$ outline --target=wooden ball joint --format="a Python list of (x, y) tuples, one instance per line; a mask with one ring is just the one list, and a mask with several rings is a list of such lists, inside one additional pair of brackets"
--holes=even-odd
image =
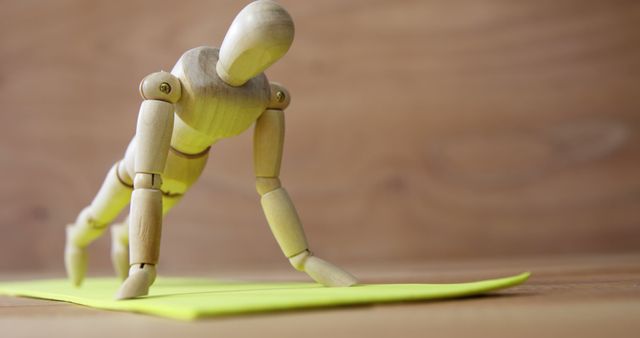
[(87, 246), (101, 236), (125, 206), (130, 203), (130, 213), (123, 223), (112, 225), (112, 263), (123, 282), (115, 298), (126, 299), (146, 295), (155, 278), (159, 258), (163, 216), (173, 207), (197, 180), (206, 164), (209, 150), (218, 140), (237, 135), (254, 125), (254, 166), (256, 186), (267, 222), (279, 246), (294, 268), (305, 272), (317, 282), (327, 286), (350, 286), (358, 283), (352, 275), (338, 267), (311, 254), (302, 225), (292, 201), (279, 179), (284, 139), (284, 111), (292, 100), (289, 92), (282, 85), (270, 82), (263, 72), (287, 52), (293, 40), (294, 24), (286, 10), (273, 1), (261, 0), (251, 3), (241, 10), (232, 23), (220, 48), (198, 47), (184, 53), (170, 72), (156, 72), (145, 77), (140, 84), (140, 93), (143, 99), (138, 116), (136, 132), (122, 159), (112, 166), (91, 204), (82, 210), (74, 223), (68, 225), (66, 231), (65, 264), (68, 276), (74, 285), (80, 286), (87, 270)]

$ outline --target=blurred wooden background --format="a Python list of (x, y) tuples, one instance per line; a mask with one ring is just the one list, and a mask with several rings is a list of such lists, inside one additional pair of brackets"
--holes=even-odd
[[(456, 1), (310, 1), (282, 1), (296, 21), (296, 40), (289, 54), (266, 73), (271, 79), (285, 84), (292, 93), (282, 177), (301, 213), (313, 250), (358, 272), (357, 266), (370, 262), (423, 261), (450, 258), (632, 252), (640, 252), (640, 3), (636, 1), (512, 1), (508, 0)], [(182, 52), (198, 45), (219, 45), (230, 22), (246, 1), (0, 1), (0, 171), (3, 175), (0, 215), (0, 269), (62, 271), (63, 229), (93, 197), (110, 165), (121, 157), (134, 130), (139, 101), (137, 86), (144, 75), (161, 69), (170, 70)], [(212, 273), (228, 267), (287, 266), (261, 214), (252, 176), (251, 131), (216, 145), (202, 179), (169, 216), (165, 226), (161, 258), (163, 270), (177, 272), (196, 269)], [(108, 234), (91, 248), (94, 270), (109, 270)]]

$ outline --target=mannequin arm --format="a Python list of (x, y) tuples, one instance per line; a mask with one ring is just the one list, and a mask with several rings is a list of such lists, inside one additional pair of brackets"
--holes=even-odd
[(162, 193), (160, 189), (162, 184), (162, 174), (164, 170), (169, 149), (173, 127), (174, 113), (174, 104), (180, 98), (181, 88), (179, 80), (167, 72), (158, 72), (147, 76), (140, 85), (140, 92), (144, 100), (141, 106), (138, 118), (135, 138), (134, 185), (131, 201), (129, 223), (129, 238), (130, 266), (129, 275), (122, 285), (116, 296), (117, 299), (132, 298), (147, 294), (149, 286), (154, 282), (156, 274), (155, 265), (158, 263), (162, 225)]
[(293, 203), (286, 190), (282, 187), (279, 177), (284, 139), (284, 109), (289, 105), (289, 95), (284, 88), (272, 83), (271, 88), (272, 95), (271, 103), (256, 123), (254, 138), (254, 166), (256, 178), (256, 188), (261, 197), (261, 204), (268, 223), (282, 251), (296, 269), (305, 272), (317, 282), (327, 286), (348, 286), (356, 284), (357, 280), (352, 275), (338, 267), (313, 255), (309, 250), (302, 224)]

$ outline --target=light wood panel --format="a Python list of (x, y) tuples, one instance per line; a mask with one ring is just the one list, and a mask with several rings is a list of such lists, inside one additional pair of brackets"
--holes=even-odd
[[(266, 74), (289, 89), (293, 99), (287, 111), (287, 132), (281, 178), (296, 203), (312, 247), (336, 264), (374, 261), (433, 260), (451, 257), (638, 251), (640, 188), (640, 102), (637, 83), (640, 75), (640, 5), (633, 1), (554, 1), (516, 2), (504, 0), (462, 1), (330, 1), (313, 3), (282, 1), (296, 23), (296, 37), (289, 54)], [(0, 222), (0, 269), (61, 269), (64, 228), (93, 197), (110, 166), (121, 157), (133, 133), (140, 100), (136, 88), (146, 74), (171, 67), (184, 50), (200, 45), (219, 45), (236, 12), (245, 4), (237, 1), (161, 1), (93, 2), (65, 0), (52, 2), (4, 1), (0, 17), (0, 171), (4, 176)], [(268, 265), (287, 267), (260, 211), (252, 173), (251, 131), (212, 148), (208, 167), (192, 191), (171, 212), (163, 229), (163, 271), (198, 268), (215, 271), (218, 267)], [(92, 270), (110, 270), (108, 238), (91, 247)]]

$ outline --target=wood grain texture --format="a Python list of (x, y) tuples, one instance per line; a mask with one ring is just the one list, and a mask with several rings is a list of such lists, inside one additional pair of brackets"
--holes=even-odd
[(157, 264), (160, 252), (160, 244), (163, 224), (162, 219), (163, 212), (162, 197), (162, 192), (158, 189), (149, 189), (137, 188), (133, 191), (132, 198), (132, 205), (129, 218), (129, 237), (130, 265), (140, 263)]
[(277, 178), (280, 174), (281, 164), (285, 139), (285, 120), (284, 111), (277, 109), (266, 109), (255, 123), (253, 141), (253, 162), (255, 177)]
[[(287, 111), (287, 133), (281, 177), (297, 206), (311, 246), (332, 262), (437, 260), (442, 258), (559, 253), (638, 251), (640, 190), (640, 101), (638, 91), (640, 72), (640, 4), (635, 1), (554, 1), (516, 2), (505, 0), (459, 1), (325, 1), (313, 3), (281, 1), (296, 22), (296, 38), (289, 53), (268, 71), (269, 79), (284, 84), (295, 97)], [(0, 12), (0, 170), (5, 178), (0, 203), (0, 258), (0, 270), (45, 269), (61, 271), (64, 228), (93, 197), (110, 166), (120, 158), (135, 129), (139, 82), (147, 73), (171, 68), (184, 51), (200, 45), (219, 45), (235, 14), (246, 4), (238, 1), (143, 1), (91, 2), (72, 0), (45, 2), (6, 0)], [(163, 270), (176, 272), (204, 265), (211, 271), (231, 265), (288, 267), (270, 233), (253, 187), (250, 131), (216, 145), (201, 179), (168, 216), (163, 233)], [(90, 250), (93, 270), (109, 270), (109, 239), (101, 239)]]
[[(489, 278), (517, 273), (524, 267), (533, 271), (532, 278), (523, 285), (486, 296), (450, 301), (421, 302), (300, 311), (203, 320), (193, 323), (182, 323), (143, 315), (97, 310), (70, 304), (19, 298), (0, 297), (0, 329), (14, 337), (30, 337), (46, 335), (52, 332), (61, 337), (84, 337), (89, 330), (94, 337), (119, 337), (135, 332), (137, 336), (162, 338), (179, 336), (198, 337), (222, 336), (227, 337), (300, 337), (300, 331), (307, 337), (387, 337), (394, 335), (401, 337), (486, 337), (490, 338), (513, 337), (599, 337), (633, 338), (640, 329), (640, 292), (637, 281), (640, 277), (638, 266), (640, 255), (591, 255), (572, 257), (543, 256), (533, 259), (470, 260), (458, 262), (445, 260), (435, 264), (373, 264), (360, 272), (368, 282), (426, 282), (441, 283)], [(239, 273), (252, 280), (265, 280), (260, 272), (243, 270), (218, 274), (214, 276), (239, 279)], [(277, 280), (291, 280), (301, 276), (287, 269), (274, 276), (273, 269), (269, 268), (271, 278), (277, 276)], [(2, 273), (0, 280), (14, 280), (19, 277)]]
[[(182, 55), (171, 72), (179, 78), (183, 86), (182, 97), (176, 105), (176, 116), (196, 132), (191, 135), (185, 133), (181, 135), (174, 135), (172, 145), (179, 150), (192, 154), (199, 153), (212, 144), (222, 139), (240, 134), (250, 128), (267, 106), (270, 93), (270, 88), (266, 77), (262, 74), (250, 79), (240, 87), (233, 87), (224, 82), (218, 75), (213, 65), (218, 63), (218, 49), (209, 47), (197, 47), (189, 50)], [(203, 148), (192, 148), (191, 144), (198, 144), (204, 141), (208, 141)]]
[(286, 257), (291, 257), (300, 253), (309, 248), (303, 228), (296, 209), (287, 192), (284, 188), (280, 187), (261, 196), (261, 204), (266, 218), (273, 234), (283, 252)]
[(215, 67), (218, 75), (228, 84), (234, 86), (241, 86), (247, 81), (261, 73), (283, 56), (289, 50), (294, 38), (294, 24), (291, 17), (283, 7), (275, 1), (251, 1), (235, 17), (220, 47), (220, 59)]
[[(144, 100), (141, 105), (136, 126), (136, 135), (132, 142), (135, 142), (134, 171), (129, 173), (131, 177), (134, 177), (134, 186), (138, 187), (135, 183), (137, 174), (141, 173), (150, 174), (162, 174), (166, 164), (170, 146), (174, 119), (174, 105), (168, 102), (157, 100)], [(150, 188), (149, 185), (143, 188)]]

